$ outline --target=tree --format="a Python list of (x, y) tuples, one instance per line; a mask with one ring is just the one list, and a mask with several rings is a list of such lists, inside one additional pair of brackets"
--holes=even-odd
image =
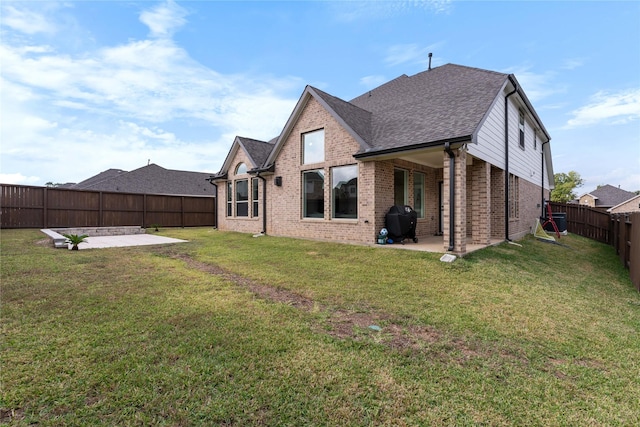
[(554, 174), (555, 187), (551, 193), (551, 201), (563, 203), (566, 203), (577, 198), (576, 194), (574, 193), (574, 189), (583, 185), (583, 180), (578, 173), (574, 171), (570, 171), (568, 174), (560, 173)]

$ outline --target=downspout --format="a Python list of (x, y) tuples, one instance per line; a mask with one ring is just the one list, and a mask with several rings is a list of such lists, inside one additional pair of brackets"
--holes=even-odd
[(455, 215), (455, 165), (454, 158), (455, 156), (450, 147), (450, 141), (445, 143), (444, 151), (448, 154), (449, 158), (449, 207), (450, 211), (449, 234), (449, 244), (448, 251), (454, 251), (454, 235), (455, 225), (454, 223)]
[(266, 179), (260, 175), (259, 171), (256, 175), (256, 177), (262, 180), (263, 184), (263, 208), (262, 212), (263, 220), (263, 227), (261, 233), (266, 235), (267, 217), (266, 218), (267, 206), (266, 190), (267, 191)]
[(218, 209), (218, 185), (214, 183), (212, 179), (207, 179), (207, 180), (210, 184), (214, 186), (215, 190), (214, 189), (215, 195), (215, 201), (214, 220), (214, 229), (217, 229), (217, 223), (218, 217), (217, 213)]
[(545, 210), (544, 183), (545, 179), (544, 178), (544, 163), (545, 158), (544, 151), (544, 145), (549, 143), (549, 141), (545, 141), (547, 142), (542, 143), (541, 148), (542, 148), (541, 159), (542, 157), (541, 166), (541, 176), (542, 174), (541, 181), (541, 218), (545, 217)]
[(514, 86), (514, 90), (506, 95), (505, 100), (505, 120), (504, 124), (505, 138), (504, 145), (505, 143), (505, 204), (504, 208), (505, 226), (505, 240), (510, 242), (509, 233), (509, 141), (508, 110), (508, 101), (509, 97), (516, 93), (518, 89), (517, 83), (512, 78), (510, 74), (509, 79)]

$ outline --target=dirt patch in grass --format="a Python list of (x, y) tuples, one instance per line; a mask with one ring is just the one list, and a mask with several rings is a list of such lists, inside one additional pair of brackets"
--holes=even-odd
[[(349, 339), (360, 340), (366, 337), (374, 338), (378, 342), (401, 351), (408, 350), (421, 351), (428, 345), (442, 340), (444, 334), (431, 327), (410, 325), (404, 326), (394, 321), (388, 314), (372, 311), (352, 311), (333, 308), (291, 291), (261, 283), (226, 270), (218, 266), (197, 261), (186, 254), (169, 254), (173, 258), (182, 260), (191, 268), (221, 277), (239, 287), (249, 291), (259, 298), (274, 302), (286, 304), (307, 312), (317, 312), (326, 313), (326, 317), (322, 326), (322, 330), (329, 335), (339, 339)], [(468, 348), (461, 340), (453, 340), (457, 350), (467, 358), (478, 353)]]
[(19, 421), (24, 419), (24, 412), (21, 408), (15, 409), (10, 409), (0, 408), (0, 423), (4, 424), (5, 423), (10, 423), (14, 421)]

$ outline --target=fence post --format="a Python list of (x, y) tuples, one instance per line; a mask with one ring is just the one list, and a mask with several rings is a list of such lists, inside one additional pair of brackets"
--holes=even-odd
[(47, 208), (48, 204), (48, 191), (47, 187), (44, 187), (43, 194), (43, 228), (48, 228), (48, 212)]
[(184, 196), (182, 196), (181, 199), (181, 225), (183, 229), (185, 226), (185, 220), (184, 201)]

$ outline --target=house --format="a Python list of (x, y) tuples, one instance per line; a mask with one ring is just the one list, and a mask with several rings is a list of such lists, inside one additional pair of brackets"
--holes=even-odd
[(416, 233), (418, 238), (441, 236), (443, 250), (463, 255), (467, 250), (467, 242), (488, 246), (492, 239), (518, 239), (529, 233), (537, 218), (541, 216), (553, 182), (553, 171), (548, 133), (514, 75), (451, 64), (447, 64), (410, 76), (402, 75), (348, 102), (309, 85), (305, 88), (280, 135), (268, 142), (236, 136), (220, 171), (209, 179), (218, 189), (219, 228), (223, 230), (350, 242), (375, 243), (377, 234), (385, 225), (385, 215), (393, 205), (410, 205), (418, 214)]
[(215, 190), (207, 181), (210, 176), (209, 173), (196, 172), (167, 169), (152, 163), (146, 166), (128, 172), (120, 169), (109, 169), (76, 184), (67, 185), (63, 188), (102, 191), (132, 193), (185, 195), (208, 196), (215, 196)]
[[(600, 186), (594, 190), (579, 197), (579, 204), (588, 206), (603, 210), (610, 211), (615, 207), (616, 212), (613, 213), (627, 212), (623, 209), (629, 208), (631, 206), (626, 206), (626, 202), (636, 197), (636, 194), (607, 184)], [(636, 210), (640, 210), (636, 205)]]
[(607, 212), (614, 214), (636, 212), (640, 212), (640, 195), (636, 195), (630, 199), (619, 204), (611, 208), (607, 209)]

